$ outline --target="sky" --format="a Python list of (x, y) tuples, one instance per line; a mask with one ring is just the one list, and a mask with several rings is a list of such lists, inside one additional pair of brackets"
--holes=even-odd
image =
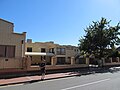
[(112, 20), (111, 23), (111, 25), (116, 25), (120, 20), (120, 0), (0, 0), (0, 18), (11, 22), (14, 23), (14, 32), (18, 33), (27, 32), (26, 40), (27, 39), (32, 39), (34, 43), (35, 42), (44, 42), (55, 41), (53, 42), (62, 45), (72, 45), (76, 46), (80, 43), (79, 42), (78, 40), (85, 35), (84, 29), (91, 24), (92, 24), (92, 21), (99, 21), (101, 18), (102, 17), (106, 18), (108, 20)]

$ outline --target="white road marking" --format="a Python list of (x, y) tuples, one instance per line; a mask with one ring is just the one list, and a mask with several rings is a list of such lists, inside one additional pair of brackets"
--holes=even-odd
[(106, 79), (97, 81), (84, 84), (80, 85), (67, 88), (61, 89), (62, 90), (68, 90), (80, 87), (82, 87), (90, 85), (95, 84), (106, 81), (110, 80), (110, 78)]
[(18, 86), (25, 85), (23, 84), (14, 84), (12, 85), (0, 86), (0, 88), (4, 88), (9, 87)]

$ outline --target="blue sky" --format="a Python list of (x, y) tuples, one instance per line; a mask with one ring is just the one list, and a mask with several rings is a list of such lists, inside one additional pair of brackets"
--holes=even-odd
[(112, 20), (111, 25), (116, 25), (120, 20), (120, 0), (0, 0), (0, 18), (7, 20), (14, 23), (14, 31), (19, 33), (23, 32), (27, 32), (27, 36), (28, 40), (29, 38), (33, 39), (34, 42), (44, 42), (53, 41), (58, 44), (65, 45), (73, 45), (77, 46), (79, 42), (78, 41), (82, 35), (83, 36), (85, 34), (84, 29), (91, 24), (92, 24), (92, 21), (97, 21), (101, 19), (101, 17), (104, 17), (109, 20)]

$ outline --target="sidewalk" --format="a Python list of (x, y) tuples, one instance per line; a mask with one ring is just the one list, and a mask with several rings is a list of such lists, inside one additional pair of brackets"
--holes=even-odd
[[(15, 78), (7, 79), (0, 79), (0, 86), (10, 85), (15, 84), (25, 83), (30, 82), (40, 81), (41, 76), (35, 75), (37, 76), (28, 76)], [(68, 73), (61, 73), (53, 74), (49, 74), (45, 76), (45, 80), (55, 79), (60, 78), (70, 77), (78, 75), (78, 73), (66, 72)]]
[[(63, 73), (59, 73), (49, 74), (45, 75), (45, 80), (55, 79), (60, 78), (70, 77), (75, 76), (87, 75), (97, 73), (103, 73), (108, 72), (108, 69), (101, 69), (97, 68), (99, 69), (94, 69), (94, 71), (91, 67), (92, 71), (88, 69), (80, 69), (77, 71)], [(35, 75), (33, 76), (26, 76), (14, 78), (6, 79), (0, 79), (0, 86), (10, 85), (14, 84), (27, 83), (35, 82), (40, 81), (41, 77), (40, 75)]]

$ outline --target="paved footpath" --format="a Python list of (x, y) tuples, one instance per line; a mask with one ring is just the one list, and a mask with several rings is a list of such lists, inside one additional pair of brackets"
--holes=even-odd
[[(40, 81), (41, 76), (35, 75), (37, 76), (30, 76), (20, 77), (8, 79), (0, 79), (0, 86), (10, 85), (15, 84), (25, 83), (29, 82)], [(55, 79), (60, 78), (69, 77), (78, 75), (78, 73), (66, 72), (68, 73), (61, 73), (53, 74), (49, 74), (45, 76), (45, 80)]]

